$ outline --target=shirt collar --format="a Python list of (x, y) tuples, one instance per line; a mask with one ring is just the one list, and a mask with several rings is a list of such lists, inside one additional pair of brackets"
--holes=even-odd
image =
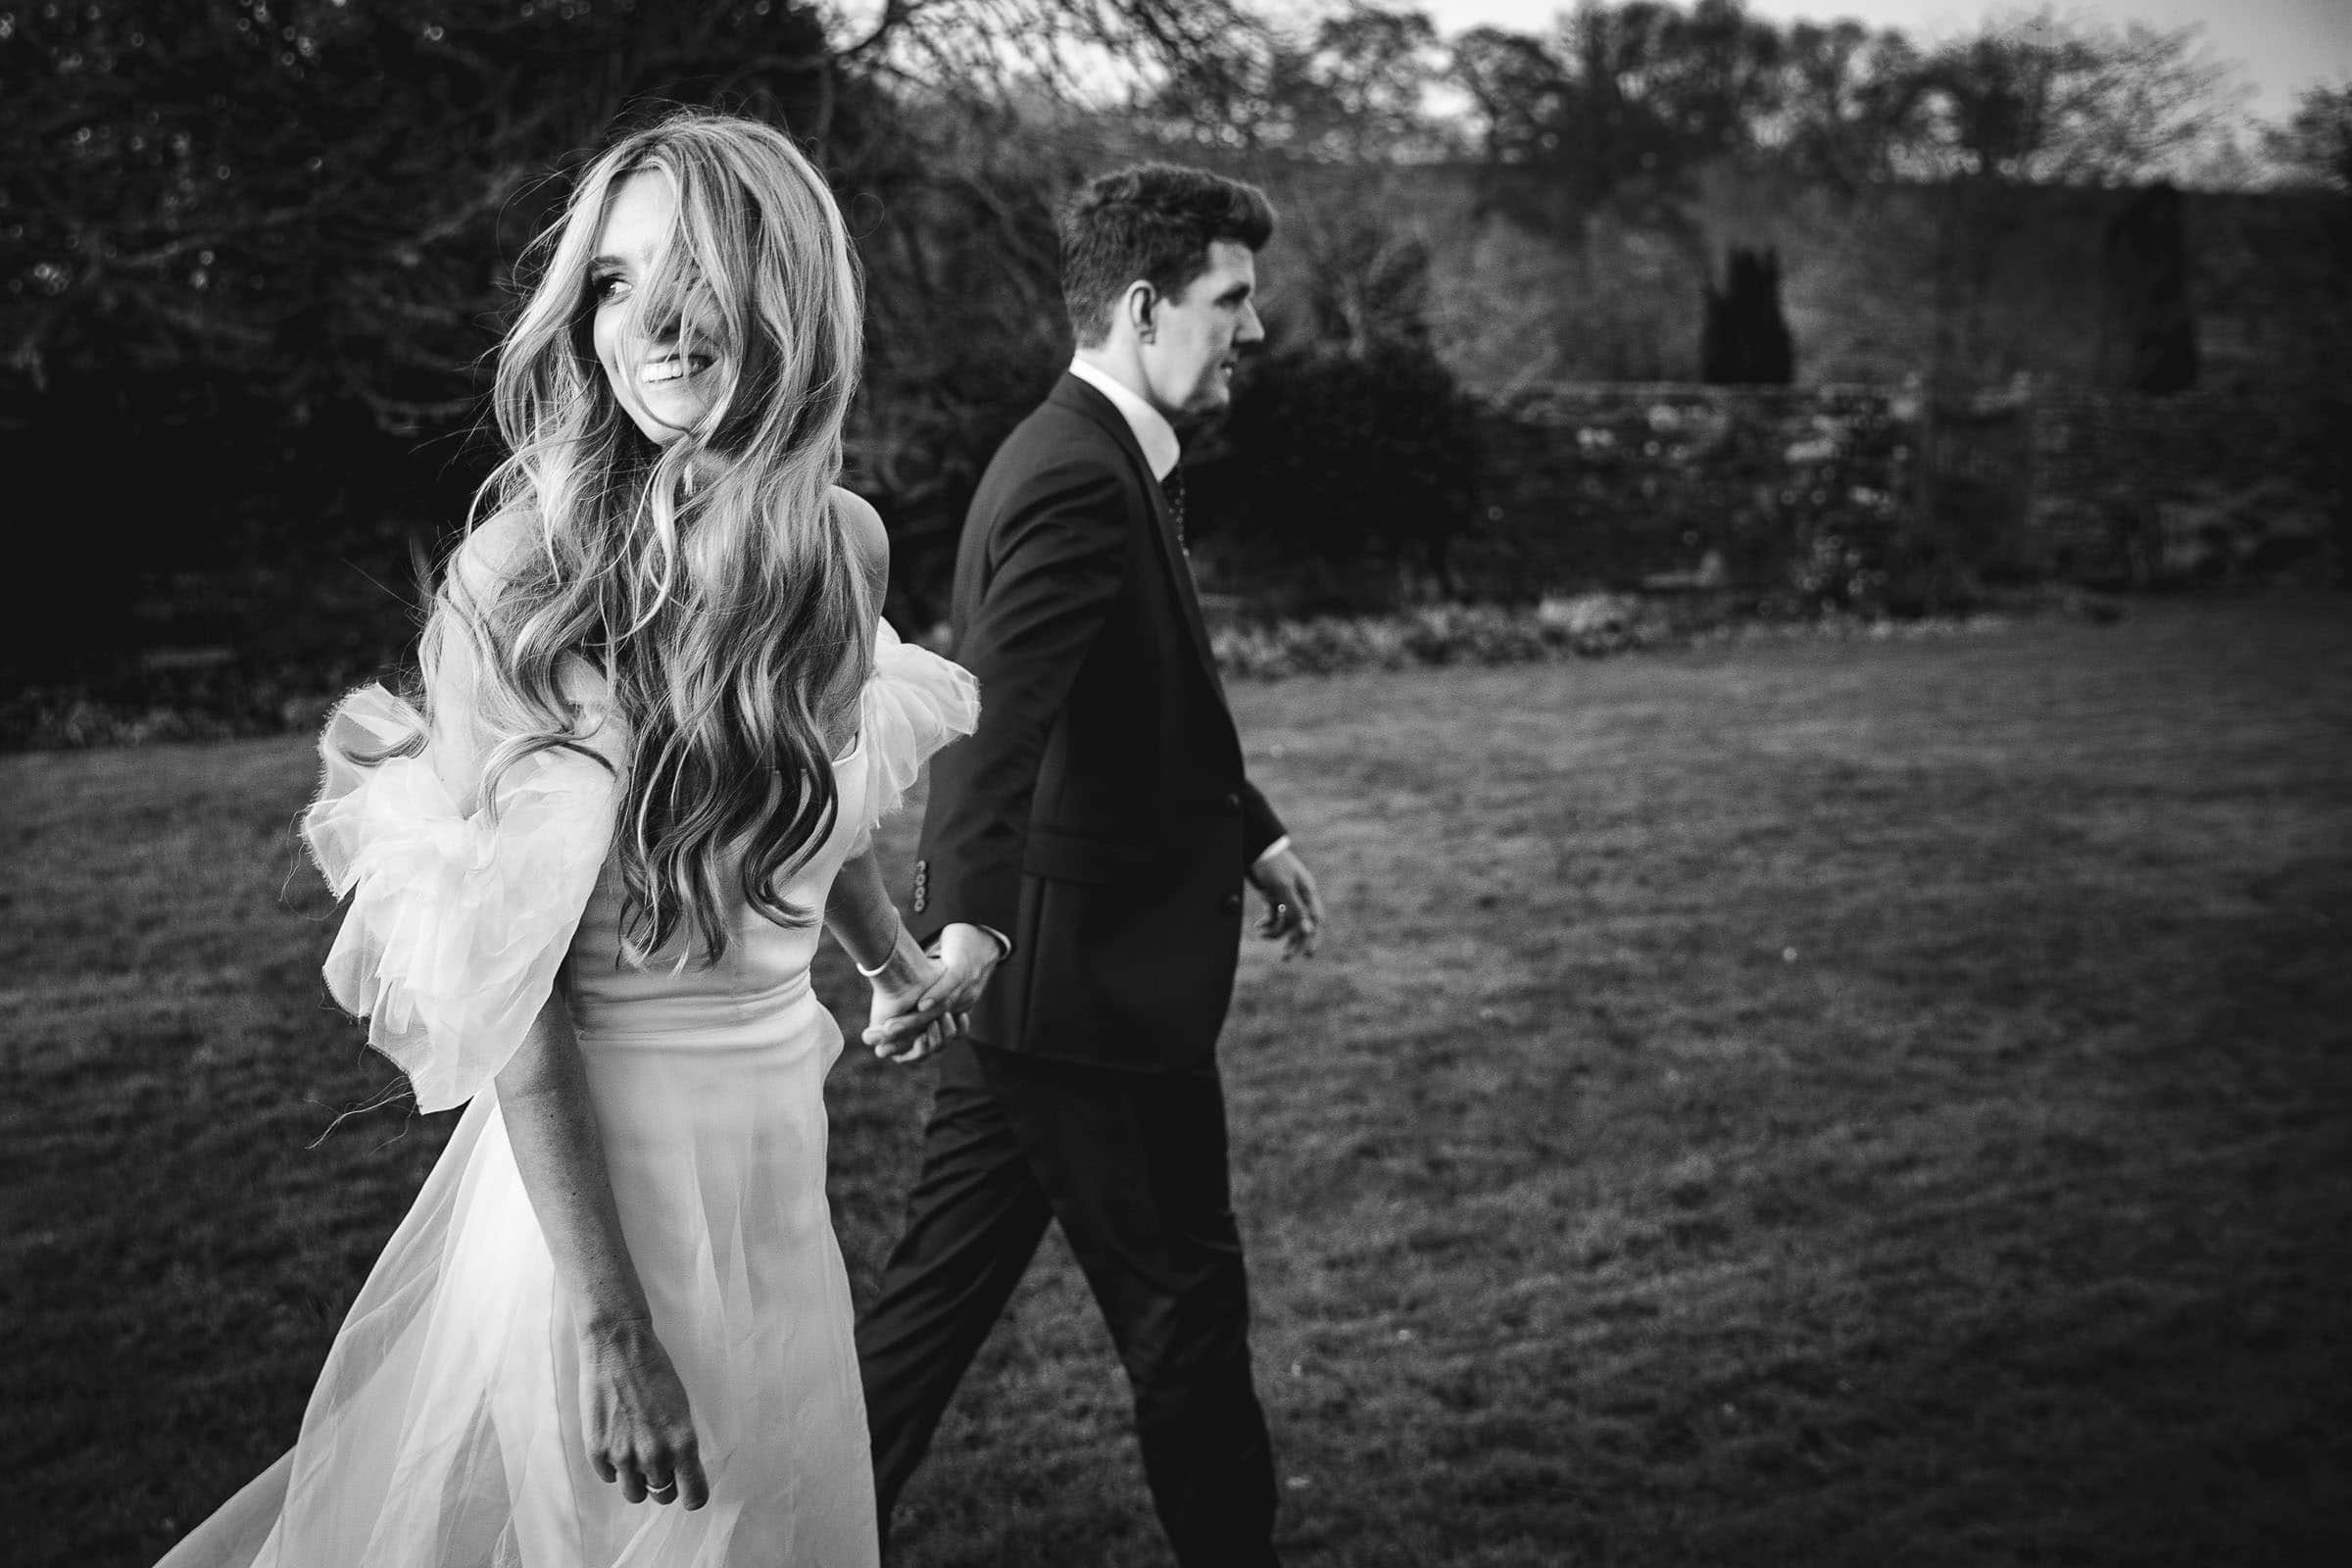
[(1080, 359), (1073, 359), (1068, 372), (1099, 390), (1111, 401), (1129, 424), (1154, 479), (1161, 480), (1176, 466), (1181, 451), (1180, 441), (1169, 421), (1145, 399), (1104, 370)]

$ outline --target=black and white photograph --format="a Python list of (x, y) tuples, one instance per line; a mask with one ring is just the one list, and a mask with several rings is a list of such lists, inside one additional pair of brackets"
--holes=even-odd
[(2320, 1568), (2352, 1558), (2352, 6), (2295, 0), (0, 0), (0, 1561), (25, 1568)]

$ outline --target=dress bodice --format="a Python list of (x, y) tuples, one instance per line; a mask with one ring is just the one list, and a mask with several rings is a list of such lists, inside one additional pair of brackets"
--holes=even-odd
[[(808, 973), (821, 926), (779, 926), (736, 896), (730, 950), (716, 965), (664, 954), (639, 964), (621, 957), (622, 886), (612, 854), (628, 752), (620, 720), (593, 690), (577, 693), (589, 720), (584, 745), (540, 749), (513, 764), (491, 784), (495, 799), (475, 801), (484, 784), (469, 760), (488, 754), (492, 738), (469, 734), (465, 681), (449, 680), (430, 719), (378, 686), (364, 687), (340, 704), (320, 740), (325, 772), (304, 831), (331, 888), (353, 900), (324, 970), (330, 990), (349, 1011), (369, 1017), (371, 1043), (409, 1072), (420, 1108), (441, 1109), (469, 1100), (511, 1056), (561, 976), (584, 1047), (671, 1046), (712, 1050), (766, 1043), (810, 1021)], [(867, 844), (877, 823), (900, 805), (928, 756), (977, 723), (978, 690), (969, 673), (878, 625), (871, 676), (860, 694), (858, 738), (834, 766), (839, 805), (825, 840), (788, 874), (787, 901), (817, 915), (839, 867)]]
[(562, 977), (583, 1048), (649, 1047), (711, 1050), (766, 1045), (795, 1029), (814, 1004), (808, 973), (817, 948), (826, 894), (858, 835), (854, 813), (866, 797), (867, 750), (862, 739), (833, 766), (840, 805), (825, 838), (789, 872), (781, 889), (783, 902), (809, 914), (807, 925), (780, 925), (745, 901), (731, 874), (721, 882), (729, 891), (729, 945), (715, 964), (675, 941), (671, 950), (640, 964), (625, 958), (621, 925), (626, 896), (615, 856), (609, 855), (570, 942)]

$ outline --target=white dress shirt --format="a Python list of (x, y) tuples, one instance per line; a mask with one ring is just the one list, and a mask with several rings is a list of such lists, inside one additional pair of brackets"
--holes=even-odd
[(1074, 359), (1069, 368), (1070, 373), (1102, 393), (1118, 409), (1134, 434), (1154, 481), (1163, 481), (1176, 466), (1181, 455), (1181, 443), (1170, 421), (1147, 400), (1106, 371), (1081, 358)]

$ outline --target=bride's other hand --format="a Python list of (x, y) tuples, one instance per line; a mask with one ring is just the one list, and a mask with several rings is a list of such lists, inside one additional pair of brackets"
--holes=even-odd
[(682, 1503), (689, 1511), (704, 1506), (710, 1494), (686, 1392), (665, 1349), (645, 1320), (626, 1319), (594, 1325), (583, 1331), (580, 1393), (587, 1454), (600, 1479), (620, 1485), (626, 1502)]
[(701, 1508), (710, 1494), (685, 1389), (651, 1326), (650, 1310), (626, 1245), (589, 1097), (584, 1063), (563, 988), (553, 991), (514, 1055), (496, 1077), (496, 1095), (517, 1170), (547, 1245), (557, 1279), (579, 1312), (579, 1391), (585, 1453), (602, 1479), (621, 1485), (627, 1500), (684, 1501), (689, 1508)]

